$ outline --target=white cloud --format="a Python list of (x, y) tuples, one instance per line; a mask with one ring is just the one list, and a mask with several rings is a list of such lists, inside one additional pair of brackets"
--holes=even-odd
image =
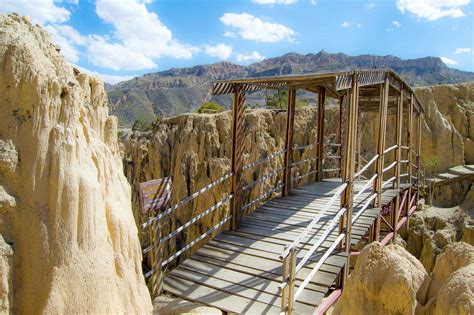
[(183, 59), (190, 59), (196, 50), (194, 47), (184, 45), (173, 39), (172, 33), (160, 20), (156, 13), (148, 11), (144, 2), (137, 0), (124, 0), (120, 1), (106, 0), (98, 0), (96, 4), (96, 11), (99, 17), (105, 21), (113, 25), (115, 29), (114, 36), (126, 48), (142, 54), (148, 58), (157, 58), (165, 56)]
[(395, 20), (396, 21), (392, 21), (391, 25), (396, 28), (399, 28), (401, 25), (401, 23)]
[(441, 60), (447, 65), (458, 65), (458, 62), (454, 60), (447, 57), (440, 57)]
[(362, 24), (361, 23), (357, 23), (356, 26), (358, 28), (362, 27)]
[(366, 10), (370, 10), (374, 8), (375, 7), (375, 3), (371, 3), (373, 2), (369, 3), (366, 3), (364, 6), (364, 7)]
[(265, 5), (283, 4), (287, 5), (292, 4), (294, 4), (298, 1), (296, 0), (252, 0), (253, 4), (254, 3)]
[(309, 2), (313, 5), (317, 5), (318, 1), (319, 0), (312, 0)]
[(226, 60), (227, 59), (231, 56), (232, 52), (232, 47), (221, 43), (214, 46), (210, 46), (208, 45), (204, 46), (204, 52), (209, 55), (209, 56), (218, 58), (222, 60)]
[(88, 38), (78, 33), (75, 29), (68, 25), (60, 24), (49, 24), (44, 27), (52, 36), (52, 41), (56, 44), (60, 46), (62, 55), (70, 62), (75, 63), (79, 61), (80, 52), (78, 46), (83, 46), (87, 44)]
[(225, 13), (219, 20), (225, 25), (234, 28), (234, 32), (240, 35), (243, 39), (252, 40), (259, 42), (274, 43), (286, 39), (291, 42), (294, 42), (293, 37), (297, 34), (290, 28), (281, 24), (264, 21), (252, 15), (245, 13), (240, 14), (234, 13)]
[(444, 1), (436, 0), (397, 0), (397, 6), (399, 10), (403, 13), (406, 11), (414, 14), (417, 18), (424, 19), (429, 21), (433, 21), (443, 17), (451, 17), (456, 18), (464, 16), (464, 12), (462, 11), (461, 7), (468, 5), (470, 2), (470, 0), (442, 0)]
[(341, 27), (342, 27), (346, 28), (350, 26), (350, 23), (348, 21), (344, 21), (341, 25)]
[(253, 52), (241, 54), (238, 54), (236, 57), (237, 62), (243, 62), (245, 63), (253, 61), (260, 61), (266, 58), (258, 53), (259, 52), (253, 51)]
[(457, 48), (454, 52), (454, 54), (461, 54), (470, 53), (472, 51), (471, 48)]
[(75, 65), (73, 66), (77, 68), (81, 71), (90, 75), (101, 78), (104, 82), (111, 84), (114, 84), (131, 79), (136, 76), (125, 76), (111, 75), (105, 74), (90, 70), (79, 66)]
[(0, 11), (8, 13), (14, 12), (19, 14), (28, 16), (32, 22), (44, 25), (47, 23), (61, 23), (65, 22), (69, 19), (70, 15), (70, 11), (62, 7), (58, 6), (56, 1), (52, 0), (39, 0), (35, 1), (27, 0), (7, 0), (2, 2)]

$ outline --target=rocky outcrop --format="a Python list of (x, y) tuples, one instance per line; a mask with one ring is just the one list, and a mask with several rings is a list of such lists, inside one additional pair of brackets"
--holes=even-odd
[(472, 314), (474, 310), (474, 285), (472, 279), (474, 272), (474, 247), (461, 242), (448, 245), (442, 254), (438, 256), (432, 273), (428, 275), (419, 261), (398, 245), (391, 245), (384, 247), (377, 242), (365, 247), (358, 258), (355, 269), (347, 281), (346, 286), (334, 309), (333, 314), (417, 314), (421, 315), (434, 314)]
[(437, 259), (432, 273), (426, 282), (426, 295), (419, 294), (420, 301), (425, 306), (420, 306), (416, 313), (421, 314), (470, 314), (474, 313), (474, 280), (474, 247), (468, 244), (460, 242), (448, 245), (445, 250)]
[(401, 235), (406, 241), (406, 249), (413, 255), (419, 259), (427, 271), (432, 271), (435, 264), (436, 258), (444, 249), (449, 244), (463, 240), (470, 242), (472, 230), (470, 228), (474, 221), (466, 213), (461, 207), (443, 208), (431, 207), (421, 211), (415, 212), (411, 218), (409, 223), (410, 229), (403, 229), (400, 231)]
[(420, 88), (415, 91), (425, 110), (422, 139), (422, 157), (427, 167), (427, 173), (437, 173), (446, 171), (449, 167), (464, 164), (474, 164), (474, 83), (465, 83), (467, 84), (446, 85), (442, 85)]
[(333, 314), (413, 314), (417, 305), (417, 293), (426, 278), (427, 274), (420, 262), (398, 245), (390, 245), (385, 247), (378, 242), (374, 242), (365, 247), (358, 258), (355, 268), (347, 282), (342, 295), (336, 305)]
[(39, 27), (16, 15), (0, 15), (0, 209), (0, 306), (2, 311), (9, 308), (18, 313), (151, 313), (151, 301), (141, 272), (141, 252), (130, 204), (130, 188), (121, 171), (121, 162), (116, 135), (117, 121), (108, 115), (107, 99), (102, 82), (71, 68), (51, 43), (49, 35)]

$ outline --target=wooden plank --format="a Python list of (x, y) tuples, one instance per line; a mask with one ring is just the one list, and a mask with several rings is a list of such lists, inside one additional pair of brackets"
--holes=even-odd
[(164, 289), (168, 292), (187, 300), (195, 301), (221, 309), (228, 312), (239, 313), (257, 313), (261, 314), (266, 313), (279, 314), (280, 309), (263, 303), (224, 292), (215, 290), (206, 286), (196, 285), (194, 282), (170, 275), (167, 275), (164, 280)]
[[(228, 269), (222, 268), (218, 266), (204, 262), (192, 259), (187, 259), (182, 265), (171, 272), (171, 274), (183, 278), (188, 278), (188, 280), (221, 290), (222, 291), (234, 294), (267, 304), (272, 305), (277, 305), (281, 303), (279, 286), (281, 282), (266, 279), (257, 277), (247, 274)], [(300, 310), (310, 311), (313, 308), (309, 305), (317, 306), (318, 302), (325, 296), (322, 293), (308, 290), (306, 295), (297, 300)]]

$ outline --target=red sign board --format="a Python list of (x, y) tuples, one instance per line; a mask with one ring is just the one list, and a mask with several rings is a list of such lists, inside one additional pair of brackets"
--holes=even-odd
[(140, 184), (140, 189), (142, 204), (142, 212), (146, 213), (151, 210), (157, 210), (169, 204), (171, 196), (171, 178), (167, 177), (164, 178), (151, 180)]

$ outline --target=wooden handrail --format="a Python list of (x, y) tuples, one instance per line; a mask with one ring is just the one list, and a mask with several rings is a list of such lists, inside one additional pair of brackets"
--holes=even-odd
[(383, 169), (382, 173), (384, 173), (391, 169), (392, 168), (397, 164), (397, 161), (394, 161), (394, 162), (390, 164), (390, 165)]
[(366, 202), (363, 206), (357, 213), (353, 218), (351, 222), (352, 222), (353, 225), (355, 222), (360, 216), (365, 211), (372, 201), (373, 200), (374, 200), (377, 195), (377, 193), (373, 193), (369, 199)]
[(355, 202), (362, 194), (369, 186), (378, 176), (377, 174), (374, 174), (367, 182), (364, 186), (356, 195), (353, 199)]
[(180, 250), (164, 261), (162, 262), (161, 267), (162, 268), (188, 250), (197, 243), (205, 238), (225, 224), (228, 221), (232, 218), (232, 215), (229, 215), (200, 236), (191, 242)]
[(285, 169), (284, 167), (278, 169), (268, 173), (265, 175), (250, 183), (243, 187), (243, 191), (244, 191), (254, 186), (259, 183), (264, 181), (269, 178), (277, 176), (279, 172)]
[(376, 161), (379, 156), (377, 153), (365, 166), (354, 175), (355, 178), (358, 177), (366, 170)]
[(308, 275), (300, 285), (294, 295), (294, 301), (296, 301), (299, 296), (303, 291), (308, 284), (309, 282), (320, 268), (325, 261), (334, 250), (344, 238), (346, 234), (345, 233), (341, 233), (335, 241), (327, 250), (321, 258)]
[[(294, 177), (291, 181), (294, 182), (300, 179), (311, 175), (314, 174), (319, 173), (317, 172), (319, 171), (315, 170), (302, 175)], [(296, 174), (299, 175), (299, 173)]]
[(396, 176), (391, 177), (389, 180), (388, 180), (382, 183), (382, 188), (383, 188), (396, 179)]
[(347, 186), (347, 183), (343, 183), (336, 192), (317, 215), (300, 234), (300, 236), (292, 242), (292, 244), (288, 246), (280, 256), (282, 260), (287, 256), (292, 248), (297, 248), (307, 235), (319, 221), (329, 208), (342, 193)]
[(284, 150), (279, 151), (259, 160), (253, 162), (245, 165), (242, 168), (242, 170), (246, 170), (247, 169), (263, 163), (268, 161), (281, 155), (285, 153), (286, 152), (285, 148)]
[(264, 193), (258, 197), (254, 199), (245, 205), (241, 207), (241, 210), (244, 210), (251, 206), (262, 199), (263, 199), (269, 195), (284, 187), (284, 184), (282, 183), (275, 188)]
[(159, 221), (162, 218), (168, 215), (175, 210), (181, 207), (198, 196), (210, 189), (223, 182), (227, 179), (231, 177), (234, 173), (228, 173), (217, 180), (207, 185), (189, 196), (179, 202), (173, 206), (172, 206), (163, 212), (154, 217), (149, 218), (146, 222), (142, 224), (142, 228), (144, 229), (151, 225), (155, 220)]
[(393, 146), (386, 149), (385, 149), (383, 153), (386, 154), (398, 147), (397, 145), (393, 145)]

